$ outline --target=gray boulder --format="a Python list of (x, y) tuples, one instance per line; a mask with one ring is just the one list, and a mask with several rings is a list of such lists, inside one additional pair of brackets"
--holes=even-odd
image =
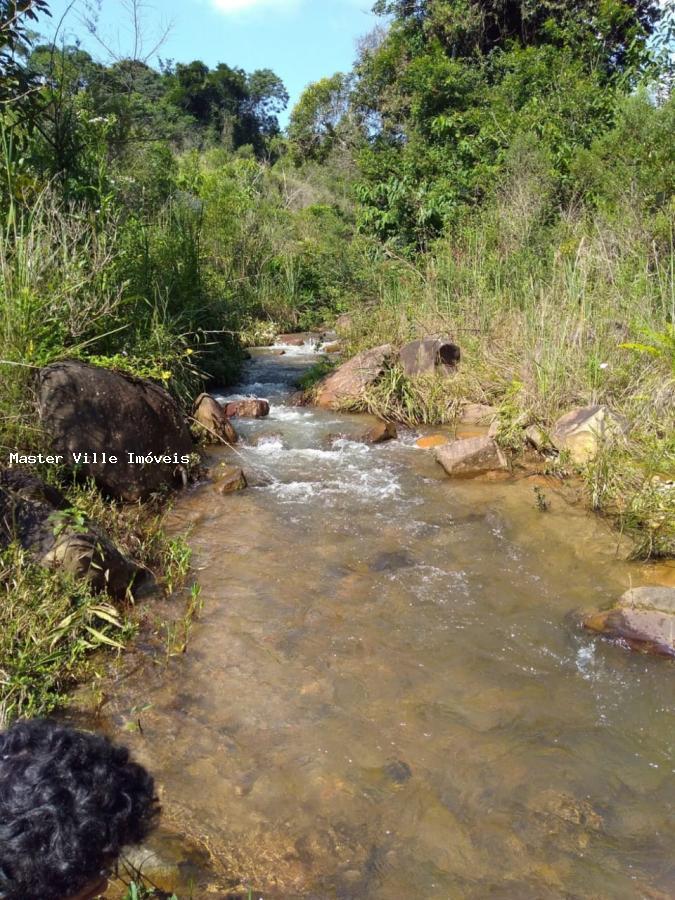
[(593, 460), (602, 444), (620, 437), (628, 431), (628, 422), (621, 416), (613, 412), (607, 406), (597, 405), (593, 406), (575, 408), (556, 421), (551, 436), (553, 443), (558, 450), (567, 450), (573, 462), (582, 465)]
[(440, 338), (428, 337), (404, 345), (399, 354), (399, 361), (406, 375), (410, 377), (439, 374), (445, 375), (453, 373), (461, 358), (461, 349), (448, 338)]

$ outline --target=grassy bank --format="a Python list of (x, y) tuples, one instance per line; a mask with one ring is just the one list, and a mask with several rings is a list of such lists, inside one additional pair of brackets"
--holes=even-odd
[(600, 454), (596, 462), (580, 472), (587, 484), (589, 504), (635, 537), (637, 556), (675, 555), (675, 495), (663, 485), (675, 475), (675, 295), (671, 222), (656, 219), (628, 197), (608, 215), (580, 208), (534, 229), (525, 227), (538, 193), (507, 184), (493, 205), (449, 240), (441, 241), (420, 265), (389, 261), (381, 272), (378, 301), (366, 309), (354, 309), (348, 339), (348, 353), (386, 342), (400, 343), (426, 335), (450, 335), (462, 346), (463, 362), (454, 378), (409, 380), (395, 368), (371, 391), (364, 406), (372, 413), (410, 423), (436, 424), (452, 421), (462, 401), (484, 403), (500, 407), (500, 441), (514, 451), (522, 447), (522, 424), (537, 424), (548, 431), (558, 417), (576, 406), (607, 404), (631, 423), (629, 438)]
[[(86, 583), (62, 572), (45, 570), (17, 545), (10, 545), (0, 556), (0, 725), (18, 716), (46, 715), (62, 704), (75, 683), (95, 677), (94, 652), (106, 650), (114, 654), (123, 651), (139, 629), (137, 611), (131, 602), (114, 603), (104, 596), (92, 594)], [(189, 571), (190, 550), (182, 537), (167, 537), (163, 526), (166, 510), (160, 502), (125, 507), (103, 500), (95, 487), (72, 486), (64, 492), (70, 505), (66, 512), (70, 522), (96, 525), (106, 532), (121, 550), (154, 572), (160, 581), (160, 590), (168, 594), (183, 583)], [(190, 618), (194, 611), (186, 607), (185, 614)]]

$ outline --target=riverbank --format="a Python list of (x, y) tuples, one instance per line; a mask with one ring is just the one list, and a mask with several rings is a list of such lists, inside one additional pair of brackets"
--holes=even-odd
[(382, 282), (379, 301), (349, 310), (342, 333), (344, 359), (370, 347), (391, 344), (395, 347), (426, 336), (447, 337), (461, 347), (462, 361), (450, 378), (408, 377), (398, 364), (391, 366), (355, 407), (395, 421), (431, 424), (459, 423), (467, 403), (492, 407), (497, 423), (496, 439), (505, 450), (518, 454), (523, 450), (525, 428), (532, 427), (550, 437), (559, 418), (576, 408), (604, 406), (627, 424), (624, 440), (606, 443), (594, 459), (581, 466), (564, 456), (551, 460), (551, 473), (582, 478), (589, 508), (612, 520), (621, 532), (632, 536), (638, 558), (675, 556), (675, 347), (672, 321), (674, 294), (670, 252), (650, 248), (650, 231), (632, 233), (626, 228), (566, 222), (540, 249), (540, 256), (503, 254), (485, 226), (468, 233), (465, 241), (444, 245), (420, 267), (392, 263), (392, 270)]

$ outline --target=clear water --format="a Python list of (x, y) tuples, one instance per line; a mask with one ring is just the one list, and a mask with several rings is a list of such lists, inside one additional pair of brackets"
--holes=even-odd
[(143, 729), (127, 739), (162, 784), (166, 833), (173, 830), (209, 850), (209, 889), (200, 886), (194, 896), (222, 896), (250, 885), (255, 897), (312, 898), (663, 898), (675, 896), (673, 860), (673, 665), (601, 641), (578, 630), (575, 614), (607, 602), (630, 586), (660, 575), (616, 558), (616, 540), (602, 523), (567, 505), (551, 491), (551, 512), (539, 513), (529, 481), (450, 481), (409, 432), (398, 441), (370, 448), (350, 439), (364, 429), (364, 419), (283, 405), (295, 379), (314, 359), (305, 347), (279, 356), (262, 351), (249, 363), (245, 384), (232, 394), (267, 396), (273, 404), (269, 419), (237, 422), (244, 443), (215, 454), (244, 466), (252, 485), (243, 493), (221, 497), (205, 484), (178, 501), (173, 527), (194, 523), (191, 541), (205, 605), (186, 654), (161, 665), (148, 654), (113, 686), (107, 713), (112, 728), (140, 717)]

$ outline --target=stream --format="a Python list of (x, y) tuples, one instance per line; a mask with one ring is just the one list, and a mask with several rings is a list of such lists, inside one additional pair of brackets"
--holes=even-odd
[(364, 418), (286, 405), (296, 380), (317, 358), (311, 347), (255, 350), (241, 385), (220, 399), (249, 395), (269, 398), (272, 414), (262, 420), (233, 420), (243, 441), (210, 455), (243, 466), (251, 484), (244, 492), (220, 497), (207, 482), (180, 498), (171, 517), (176, 532), (191, 524), (190, 542), (205, 605), (191, 632), (188, 650), (162, 664), (146, 659), (117, 679), (103, 713), (111, 733), (138, 719), (139, 727), (123, 736), (161, 785), (165, 821), (156, 846), (182, 846), (180, 871), (199, 897), (293, 898), (399, 900), (435, 898), (614, 898), (675, 897), (673, 826), (673, 663), (635, 653), (579, 631), (576, 613), (611, 602), (632, 584), (646, 583), (650, 568), (622, 561), (608, 526), (544, 487), (552, 508), (539, 511), (529, 479), (450, 480), (415, 440), (421, 432), (401, 430), (398, 440), (371, 447), (352, 439), (364, 430)]

